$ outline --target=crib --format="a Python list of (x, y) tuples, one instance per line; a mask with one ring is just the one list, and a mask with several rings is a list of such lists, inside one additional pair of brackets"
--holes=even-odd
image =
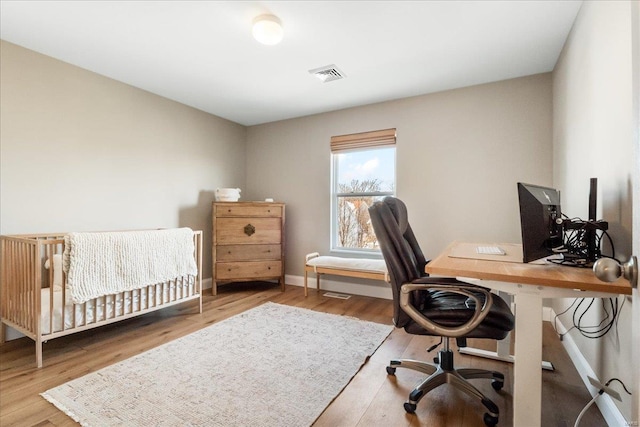
[(150, 285), (141, 286), (135, 289), (95, 297), (81, 303), (75, 303), (67, 286), (67, 276), (62, 267), (62, 261), (65, 250), (65, 233), (0, 236), (0, 342), (5, 343), (7, 325), (35, 341), (37, 367), (42, 368), (42, 345), (49, 340), (109, 324), (189, 301), (198, 301), (199, 310), (202, 314), (202, 231), (192, 231), (193, 237), (194, 257), (197, 273)]

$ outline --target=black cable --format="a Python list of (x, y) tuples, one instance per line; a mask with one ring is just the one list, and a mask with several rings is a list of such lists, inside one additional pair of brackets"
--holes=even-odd
[[(591, 298), (588, 304), (585, 298), (577, 298), (562, 312), (555, 315), (552, 326), (562, 341), (564, 336), (574, 329), (578, 330), (585, 338), (595, 339), (603, 337), (615, 326), (616, 334), (618, 333), (618, 326), (619, 314), (625, 301), (620, 306), (618, 298), (612, 298), (600, 299), (605, 315), (597, 325), (583, 325), (583, 318), (595, 302), (595, 298)], [(565, 314), (574, 307), (572, 318), (572, 326), (563, 333), (558, 332), (557, 320), (560, 316)]]
[[(621, 312), (624, 305), (626, 301), (626, 297), (623, 296), (622, 303), (621, 302), (619, 311)], [(618, 328), (619, 316), (615, 319), (616, 327), (616, 335), (620, 336), (619, 335)], [(616, 302), (618, 300), (617, 296), (616, 298)]]
[(615, 250), (612, 238), (611, 237), (608, 232), (604, 231), (603, 234), (605, 236), (608, 238), (612, 253), (612, 254), (607, 257), (615, 259)]
[(577, 327), (575, 328), (582, 332), (581, 326), (581, 322), (583, 317), (593, 304), (595, 300), (595, 298), (591, 298), (591, 301), (587, 307), (578, 318), (577, 323), (576, 320), (576, 315), (580, 307), (585, 300), (583, 297), (578, 305), (574, 311), (573, 318), (573, 324)]
[[(572, 329), (576, 329), (584, 336), (591, 339), (601, 338), (605, 335), (615, 326), (617, 332), (617, 327), (620, 309), (618, 298), (614, 298), (600, 299), (605, 315), (597, 325), (583, 325), (583, 318), (593, 305), (595, 301), (593, 297), (584, 309), (583, 305), (587, 302), (585, 298), (574, 300), (571, 306), (561, 314), (565, 313), (578, 301), (578, 305), (575, 307), (572, 318), (573, 327), (568, 330), (567, 333)], [(561, 340), (565, 334), (561, 334), (560, 336)]]
[(560, 313), (555, 315), (554, 318), (553, 327), (556, 333), (559, 337), (562, 342), (564, 335), (565, 335), (570, 332), (570, 331), (575, 328), (573, 326), (567, 330), (563, 333), (558, 333), (557, 322), (558, 317), (568, 312), (575, 304), (578, 300), (579, 299), (574, 299), (570, 306)]
[[(615, 259), (615, 250), (612, 238), (607, 231), (598, 222), (590, 221), (585, 221), (579, 218), (570, 218), (562, 213), (565, 223), (571, 223), (570, 227), (565, 226), (563, 236), (563, 246), (553, 251), (562, 254), (562, 258), (549, 258), (548, 261), (556, 264), (573, 267), (588, 268), (592, 266), (593, 258), (609, 257)], [(573, 326), (563, 334), (559, 334), (560, 340), (573, 329), (577, 330), (584, 336), (591, 339), (601, 338), (609, 332), (614, 326), (617, 334), (618, 328), (619, 313), (622, 307), (617, 298), (611, 298), (601, 299), (602, 308), (605, 314), (597, 325), (583, 325), (583, 318), (595, 303), (594, 297), (588, 304), (584, 298), (575, 300), (568, 308), (554, 317), (554, 328), (557, 333), (557, 320), (559, 316), (566, 313), (578, 302), (574, 309), (572, 319)], [(587, 238), (589, 231), (593, 231), (595, 240), (595, 253), (590, 253)], [(608, 240), (611, 250), (611, 255), (602, 254), (602, 246), (605, 236)]]
[(627, 389), (625, 385), (620, 379), (616, 378), (612, 378), (606, 382), (605, 385), (606, 386), (608, 387), (609, 386), (611, 382), (616, 381), (620, 383), (627, 394), (632, 395), (632, 393)]

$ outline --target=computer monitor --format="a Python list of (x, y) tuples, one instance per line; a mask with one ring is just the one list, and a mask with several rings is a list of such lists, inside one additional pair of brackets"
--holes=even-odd
[(527, 263), (554, 254), (553, 249), (563, 245), (563, 231), (561, 217), (560, 192), (556, 189), (518, 182), (518, 191), (520, 212), (523, 253), (523, 262)]

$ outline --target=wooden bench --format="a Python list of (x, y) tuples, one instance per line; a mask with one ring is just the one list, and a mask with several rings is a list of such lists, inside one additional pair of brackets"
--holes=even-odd
[(304, 292), (306, 297), (308, 294), (308, 273), (312, 272), (316, 274), (316, 285), (318, 292), (320, 289), (320, 275), (327, 274), (366, 279), (379, 280), (389, 282), (389, 279), (385, 261), (381, 259), (370, 259), (348, 258), (329, 256), (321, 256), (316, 252), (305, 255), (304, 280)]

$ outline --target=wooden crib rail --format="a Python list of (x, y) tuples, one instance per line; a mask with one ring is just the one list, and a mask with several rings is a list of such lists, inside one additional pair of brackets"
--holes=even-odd
[[(36, 365), (42, 367), (42, 343), (47, 340), (78, 332), (196, 299), (199, 300), (199, 312), (202, 313), (202, 230), (193, 230), (194, 255), (199, 274), (194, 279), (192, 287), (182, 278), (110, 296), (114, 309), (110, 312), (106, 311), (106, 296), (96, 298), (89, 303), (67, 305), (67, 294), (66, 275), (57, 269), (59, 275), (56, 279), (54, 264), (56, 255), (62, 256), (64, 252), (64, 233), (30, 234), (0, 236), (0, 342), (4, 344), (7, 325), (35, 341), (36, 347)], [(115, 313), (115, 306), (119, 304), (124, 307), (124, 300), (132, 298), (134, 294), (138, 297), (138, 303), (126, 311)], [(43, 305), (42, 288), (48, 288), (48, 304)], [(54, 324), (54, 312), (61, 313), (61, 324)], [(101, 302), (105, 308), (102, 314), (98, 317), (97, 305)], [(85, 320), (76, 323), (76, 312)], [(143, 306), (142, 299), (143, 293), (146, 298)], [(160, 300), (156, 295), (160, 289)], [(92, 321), (88, 322), (90, 316)]]

